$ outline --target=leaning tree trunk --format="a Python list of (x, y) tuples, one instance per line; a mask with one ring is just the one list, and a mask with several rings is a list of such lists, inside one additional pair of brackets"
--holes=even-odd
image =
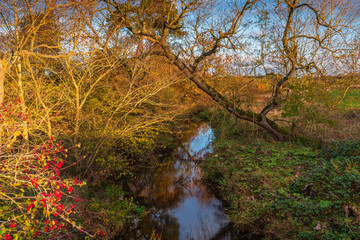
[(246, 111), (242, 109), (235, 107), (230, 100), (225, 97), (216, 90), (207, 84), (195, 75), (196, 76), (190, 76), (189, 79), (196, 84), (198, 88), (205, 92), (208, 95), (222, 107), (236, 117), (236, 118), (252, 122), (268, 131), (276, 140), (282, 141), (286, 139), (284, 132), (279, 126), (265, 116), (251, 111)]
[[(122, 22), (133, 35), (145, 38), (160, 46), (163, 50), (162, 54), (173, 64), (200, 89), (208, 95), (221, 106), (236, 117), (240, 119), (252, 122), (263, 128), (271, 134), (275, 139), (280, 140), (286, 139), (284, 131), (280, 128), (272, 121), (266, 117), (266, 113), (263, 112), (259, 114), (234, 107), (232, 102), (215, 89), (208, 85), (197, 73), (197, 66), (201, 61), (217, 52), (221, 47), (222, 41), (236, 34), (237, 30), (246, 11), (252, 8), (258, 1), (252, 1), (248, 0), (244, 3), (243, 7), (238, 9), (232, 20), (226, 24), (230, 27), (224, 32), (220, 31), (218, 37), (213, 36), (214, 43), (210, 48), (210, 50), (204, 52), (196, 59), (191, 67), (185, 65), (183, 61), (173, 52), (167, 42), (167, 38), (171, 31), (183, 28), (182, 23), (185, 15), (192, 11), (191, 9), (197, 6), (198, 1), (191, 1), (188, 3), (183, 3), (185, 8), (176, 13), (174, 19), (169, 22), (169, 15), (162, 30), (156, 29), (149, 29), (143, 16), (137, 12), (141, 8), (135, 8), (132, 10), (124, 10), (121, 4), (118, 4), (114, 1), (104, 0), (108, 5), (114, 7), (119, 14), (117, 15)], [(109, 9), (111, 13), (114, 10)], [(285, 29), (288, 31), (288, 27)]]
[(215, 89), (202, 80), (200, 76), (195, 72), (189, 69), (177, 56), (172, 53), (171, 49), (164, 43), (160, 45), (163, 48), (165, 56), (179, 68), (182, 72), (184, 74), (200, 89), (204, 92), (209, 96), (222, 107), (236, 117), (236, 118), (252, 122), (261, 127), (271, 134), (276, 140), (282, 141), (286, 139), (286, 134), (284, 130), (279, 127), (276, 123), (266, 117), (265, 114), (260, 114), (250, 111), (246, 111), (242, 109), (235, 107), (230, 100), (225, 97)]

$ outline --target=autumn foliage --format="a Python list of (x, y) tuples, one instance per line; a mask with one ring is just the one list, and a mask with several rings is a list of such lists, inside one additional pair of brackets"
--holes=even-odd
[(34, 238), (59, 239), (63, 238), (68, 239), (74, 232), (83, 231), (74, 221), (74, 203), (80, 200), (71, 196), (75, 188), (84, 184), (76, 179), (63, 179), (60, 174), (63, 166), (64, 160), (67, 156), (67, 150), (62, 146), (60, 142), (55, 142), (51, 139), (41, 144), (34, 145), (23, 136), (27, 135), (26, 128), (28, 119), (28, 115), (23, 112), (18, 102), (0, 106), (0, 129), (1, 133), (0, 158), (0, 239)]

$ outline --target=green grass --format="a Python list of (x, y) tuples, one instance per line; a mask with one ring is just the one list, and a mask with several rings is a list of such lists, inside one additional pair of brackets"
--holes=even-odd
[[(338, 107), (344, 109), (360, 109), (360, 89), (351, 89), (349, 90), (348, 90), (346, 95)], [(339, 101), (343, 95), (344, 91), (345, 90), (333, 90), (332, 93)]]
[(357, 239), (360, 235), (360, 223), (359, 219), (360, 207), (360, 142), (342, 142), (330, 144), (325, 149), (317, 149), (292, 142), (281, 143), (250, 136), (234, 124), (223, 124), (219, 125), (214, 121), (215, 130), (217, 137), (214, 143), (214, 153), (208, 157), (204, 165), (205, 179), (214, 186), (223, 198), (229, 205), (227, 212), (230, 218), (240, 230), (263, 235), (265, 239)]

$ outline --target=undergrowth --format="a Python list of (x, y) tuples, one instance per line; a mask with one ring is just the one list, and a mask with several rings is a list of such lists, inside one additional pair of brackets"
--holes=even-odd
[[(87, 189), (82, 192), (82, 197), (85, 202), (80, 205), (80, 210), (78, 215), (79, 219), (83, 226), (97, 232), (98, 239), (111, 239), (121, 233), (126, 232), (135, 227), (134, 220), (140, 218), (145, 215), (145, 208), (139, 205), (130, 197), (126, 193), (119, 184), (102, 181), (104, 182), (91, 184)], [(81, 239), (79, 235), (79, 239)]]
[(258, 235), (263, 235), (265, 239), (357, 239), (360, 235), (359, 207), (360, 175), (360, 141), (335, 142), (319, 149), (293, 142), (274, 142), (269, 139), (255, 138), (243, 126), (230, 121), (228, 125), (221, 121), (221, 117), (212, 117), (212, 123), (217, 137), (214, 143), (214, 153), (208, 157), (204, 165), (205, 179), (210, 183), (215, 186), (229, 206), (227, 213), (229, 217), (241, 231), (251, 232)]

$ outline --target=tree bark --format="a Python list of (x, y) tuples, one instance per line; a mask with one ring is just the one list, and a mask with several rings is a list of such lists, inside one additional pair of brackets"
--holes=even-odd
[(128, 11), (124, 11), (116, 1), (104, 0), (107, 4), (111, 5), (120, 13), (119, 18), (130, 32), (134, 35), (148, 40), (160, 46), (163, 50), (163, 55), (173, 64), (189, 79), (201, 90), (209, 96), (222, 107), (236, 117), (236, 118), (252, 122), (263, 128), (267, 131), (277, 140), (281, 141), (286, 139), (285, 131), (272, 121), (266, 117), (266, 112), (261, 112), (260, 114), (250, 111), (246, 111), (242, 109), (235, 107), (230, 100), (223, 95), (204, 81), (197, 71), (198, 65), (206, 58), (216, 53), (221, 47), (222, 41), (230, 37), (235, 35), (243, 16), (247, 10), (251, 9), (257, 1), (246, 1), (243, 6), (232, 19), (231, 23), (225, 32), (219, 31), (218, 36), (213, 36), (214, 43), (208, 50), (204, 52), (192, 63), (191, 67), (187, 66), (171, 49), (171, 48), (167, 43), (167, 37), (171, 29), (181, 28), (178, 23), (190, 9), (198, 4), (197, 0), (185, 5), (177, 17), (179, 20), (171, 22), (166, 22), (164, 29), (160, 34), (155, 30), (148, 29), (142, 16), (135, 14), (137, 18), (137, 24), (135, 24)]
[(261, 127), (270, 133), (275, 140), (283, 141), (287, 138), (284, 130), (279, 127), (276, 123), (269, 119), (263, 114), (259, 114), (251, 111), (246, 111), (242, 109), (235, 107), (230, 100), (225, 97), (215, 89), (209, 85), (199, 76), (185, 65), (177, 56), (173, 54), (169, 46), (165, 43), (160, 43), (160, 46), (163, 48), (165, 57), (166, 57), (182, 71), (182, 73), (194, 83), (195, 83), (197, 87), (203, 91), (222, 107), (236, 117), (236, 118), (247, 121), (252, 122)]

